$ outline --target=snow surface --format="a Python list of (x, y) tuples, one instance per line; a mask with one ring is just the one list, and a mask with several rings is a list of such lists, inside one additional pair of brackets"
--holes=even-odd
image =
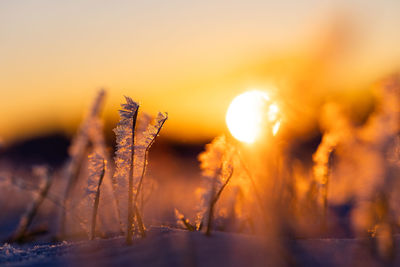
[[(209, 238), (202, 233), (166, 228), (151, 228), (146, 238), (136, 241), (130, 246), (126, 245), (123, 237), (107, 239), (98, 239), (93, 241), (63, 242), (55, 244), (29, 245), (20, 246), (16, 245), (4, 244), (0, 247), (0, 266), (246, 266), (276, 266), (268, 252), (262, 244), (261, 239), (253, 236), (238, 234), (216, 232)], [(378, 262), (364, 245), (366, 240), (356, 239), (313, 239), (293, 241), (291, 245), (293, 255), (291, 263), (297, 266), (400, 266), (399, 256), (392, 262)], [(400, 238), (396, 238), (396, 243), (399, 243)]]

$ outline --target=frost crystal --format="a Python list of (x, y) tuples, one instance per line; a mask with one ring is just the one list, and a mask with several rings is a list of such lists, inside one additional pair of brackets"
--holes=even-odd
[(200, 167), (202, 170), (202, 174), (207, 177), (216, 177), (221, 171), (225, 171), (226, 167), (230, 168), (227, 164), (229, 165), (233, 153), (232, 148), (227, 142), (225, 137), (226, 136), (222, 135), (215, 138), (211, 143), (206, 145), (206, 150), (199, 155), (198, 158), (200, 162)]
[[(134, 146), (133, 141), (137, 115), (138, 113), (139, 105), (130, 98), (125, 96), (126, 103), (121, 105), (122, 109), (119, 110), (120, 120), (115, 129), (117, 148), (115, 159), (116, 170), (113, 177), (114, 189), (118, 199), (119, 210), (122, 218), (126, 218), (128, 209), (128, 193), (129, 191), (128, 186), (130, 173), (134, 171), (132, 170), (133, 162), (133, 148)], [(122, 219), (120, 224), (124, 225), (124, 220)]]
[(212, 215), (215, 204), (219, 197), (219, 196), (231, 177), (233, 172), (232, 158), (234, 149), (226, 140), (225, 136), (223, 135), (215, 138), (211, 143), (206, 145), (206, 150), (199, 155), (200, 166), (202, 170), (203, 175), (208, 178), (205, 186), (206, 188), (203, 192), (199, 206), (197, 208), (197, 217), (202, 217), (202, 223), (208, 222), (207, 233), (209, 233), (212, 220)]
[[(126, 96), (126, 103), (121, 105), (122, 109), (119, 111), (120, 115), (120, 121), (114, 131), (116, 135), (117, 149), (115, 159), (116, 170), (113, 179), (115, 193), (118, 197), (118, 204), (121, 217), (121, 227), (126, 230), (127, 238), (127, 243), (131, 242), (134, 227), (139, 230), (141, 235), (145, 236), (145, 229), (141, 217), (141, 213), (137, 205), (138, 196), (143, 185), (143, 179), (146, 165), (147, 153), (167, 118), (167, 114), (160, 113), (153, 121), (149, 115), (145, 114), (138, 119), (138, 113), (139, 105), (130, 98)], [(129, 218), (126, 226), (123, 218)]]
[(64, 172), (66, 184), (65, 190), (63, 198), (63, 207), (61, 212), (60, 225), (60, 229), (61, 235), (65, 234), (66, 228), (67, 212), (66, 210), (70, 208), (70, 196), (75, 187), (78, 180), (81, 164), (87, 154), (87, 149), (90, 143), (90, 132), (93, 127), (93, 123), (98, 117), (104, 102), (105, 96), (105, 90), (100, 90), (97, 96), (84, 120), (81, 124), (77, 133), (74, 137), (68, 151), (70, 156), (64, 168)]
[(106, 162), (103, 157), (98, 154), (94, 153), (89, 156), (89, 172), (88, 185), (86, 189), (88, 207), (93, 210), (92, 212), (91, 225), (89, 235), (89, 239), (94, 239), (95, 235), (97, 215), (100, 197), (100, 187), (102, 183), (106, 169), (105, 168)]
[(137, 133), (135, 141), (135, 180), (138, 181), (144, 174), (147, 163), (147, 153), (150, 148), (154, 142), (162, 127), (165, 122), (168, 118), (167, 113), (163, 113), (159, 112), (156, 118), (152, 120), (150, 116), (146, 114), (144, 115), (144, 119), (141, 124), (139, 121), (139, 126), (137, 130)]
[(86, 190), (87, 196), (92, 200), (90, 201), (94, 201), (95, 195), (101, 183), (100, 179), (105, 171), (105, 166), (106, 162), (103, 157), (96, 153), (92, 153), (94, 154), (89, 155), (89, 172), (88, 185)]
[(137, 136), (136, 143), (135, 147), (149, 149), (154, 142), (162, 127), (168, 117), (168, 114), (159, 112), (156, 118), (152, 121), (148, 121), (148, 124), (146, 129), (142, 132), (139, 131)]

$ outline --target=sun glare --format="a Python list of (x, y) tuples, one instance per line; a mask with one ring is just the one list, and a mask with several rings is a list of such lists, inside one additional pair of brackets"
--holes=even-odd
[(233, 136), (240, 141), (247, 143), (252, 143), (257, 140), (267, 127), (274, 136), (278, 131), (280, 126), (279, 113), (279, 108), (277, 104), (273, 103), (267, 93), (262, 91), (254, 90), (252, 91), (248, 91), (239, 95), (233, 99), (227, 111), (226, 117), (226, 121), (228, 128)]

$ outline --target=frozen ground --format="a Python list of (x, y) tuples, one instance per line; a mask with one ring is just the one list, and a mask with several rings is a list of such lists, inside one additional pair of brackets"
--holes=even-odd
[[(216, 233), (210, 237), (205, 236), (201, 233), (165, 228), (152, 228), (145, 239), (139, 240), (130, 246), (125, 245), (123, 237), (103, 240), (72, 242), (64, 242), (56, 244), (28, 245), (21, 246), (4, 244), (0, 247), (0, 266), (7, 266), (276, 266), (272, 255), (268, 254), (260, 239), (252, 236), (238, 234)], [(293, 258), (287, 260), (291, 265), (302, 266), (400, 266), (400, 260), (398, 256), (391, 262), (384, 262), (378, 263), (366, 246), (366, 240), (346, 239), (312, 239), (293, 241), (291, 245)], [(400, 241), (397, 236), (396, 243)]]

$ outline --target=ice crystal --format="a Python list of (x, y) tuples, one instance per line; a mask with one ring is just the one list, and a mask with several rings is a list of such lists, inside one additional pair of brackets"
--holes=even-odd
[[(73, 140), (69, 149), (69, 154), (71, 158), (71, 163), (81, 159), (84, 153), (89, 141), (89, 132), (92, 128), (92, 123), (94, 119), (98, 118), (99, 114), (104, 103), (105, 97), (105, 90), (100, 90), (91, 107), (88, 114), (86, 116)], [(67, 166), (72, 169), (76, 166)], [(72, 165), (74, 164), (69, 164)]]
[(202, 174), (210, 180), (216, 182), (218, 186), (221, 186), (225, 181), (232, 169), (232, 159), (234, 151), (233, 147), (226, 141), (226, 136), (222, 135), (215, 138), (211, 143), (206, 145), (205, 151), (201, 153), (198, 157), (200, 163), (200, 167), (202, 171)]
[(135, 170), (135, 181), (140, 182), (144, 175), (146, 169), (147, 161), (147, 154), (150, 148), (154, 142), (161, 129), (168, 117), (167, 113), (163, 113), (159, 112), (156, 118), (152, 120), (150, 116), (144, 114), (144, 120), (139, 125), (136, 136), (135, 141), (135, 157), (135, 162), (134, 166)]
[(64, 172), (66, 184), (63, 199), (63, 207), (61, 215), (60, 229), (61, 235), (65, 234), (66, 228), (67, 213), (66, 211), (69, 207), (69, 198), (78, 180), (79, 173), (81, 168), (81, 164), (86, 156), (87, 152), (90, 142), (90, 132), (93, 127), (93, 121), (97, 120), (103, 105), (105, 97), (105, 90), (100, 90), (98, 94), (90, 108), (88, 113), (85, 118), (81, 124), (77, 133), (74, 137), (69, 148), (69, 159), (66, 164), (64, 168)]
[(106, 162), (103, 157), (98, 154), (94, 153), (89, 156), (89, 174), (88, 183), (86, 191), (87, 197), (87, 203), (88, 207), (92, 210), (91, 223), (89, 234), (89, 239), (93, 239), (95, 235), (97, 215), (100, 197), (100, 189), (104, 176), (106, 170), (105, 165), (106, 167)]
[(122, 219), (120, 224), (124, 225), (124, 221), (123, 218), (128, 218), (128, 194), (133, 188), (128, 188), (129, 184), (129, 177), (133, 177), (134, 141), (135, 128), (139, 105), (130, 98), (125, 96), (126, 103), (121, 105), (122, 109), (119, 110), (120, 120), (115, 129), (117, 148), (115, 160), (116, 169), (113, 178), (115, 192), (118, 198), (118, 206)]
[(199, 218), (202, 213), (202, 223), (208, 221), (207, 232), (209, 234), (214, 206), (223, 190), (231, 178), (233, 171), (232, 159), (233, 153), (233, 148), (226, 140), (225, 136), (223, 135), (215, 138), (211, 143), (206, 145), (206, 150), (199, 155), (200, 166), (203, 174), (207, 179), (206, 189), (203, 194), (197, 212)]
[[(137, 127), (136, 127), (139, 105), (130, 98), (126, 96), (126, 103), (121, 105), (122, 109), (119, 111), (120, 115), (120, 121), (114, 131), (116, 135), (117, 149), (115, 159), (116, 171), (113, 178), (116, 194), (119, 198), (118, 204), (120, 212), (122, 218), (128, 218), (127, 227), (127, 242), (130, 243), (131, 241), (133, 227), (137, 227), (143, 237), (145, 234), (140, 212), (137, 206), (137, 199), (141, 189), (145, 170), (148, 150), (154, 142), (156, 137), (160, 131), (167, 118), (167, 114), (159, 113), (153, 121), (148, 115), (144, 115), (142, 120), (139, 118)], [(136, 222), (133, 221), (135, 216)]]
[(93, 202), (96, 193), (98, 189), (101, 184), (100, 178), (104, 175), (106, 162), (103, 157), (96, 153), (92, 153), (94, 154), (89, 155), (89, 174), (87, 190), (87, 195)]
[(139, 148), (149, 149), (154, 142), (162, 127), (168, 117), (168, 114), (166, 113), (159, 112), (154, 120), (148, 120), (148, 118), (147, 117), (148, 123), (146, 128), (143, 132), (139, 131), (136, 139), (135, 148), (141, 149)]
[[(106, 172), (105, 172), (103, 181), (101, 186), (102, 206), (108, 210), (112, 211), (112, 216), (101, 213), (100, 212), (99, 216), (102, 221), (102, 224), (105, 224), (107, 220), (109, 225), (115, 225), (116, 220), (120, 226), (121, 219), (119, 211), (117, 197), (118, 197), (115, 193), (116, 191), (114, 190), (115, 184), (112, 183), (112, 172), (108, 170), (110, 170), (110, 156), (107, 150), (106, 144), (103, 132), (103, 124), (100, 118), (94, 118), (91, 122), (91, 126), (89, 130), (89, 136), (92, 147), (93, 153), (104, 159)], [(123, 229), (119, 229), (120, 233)]]
[(42, 203), (47, 196), (51, 185), (51, 178), (47, 166), (37, 166), (33, 168), (33, 173), (40, 178), (39, 186), (39, 190), (34, 193), (37, 193), (35, 197), (29, 204), (25, 212), (21, 218), (17, 227), (11, 239), (13, 241), (22, 241), (26, 232), (28, 228), (31, 224), (39, 209)]

